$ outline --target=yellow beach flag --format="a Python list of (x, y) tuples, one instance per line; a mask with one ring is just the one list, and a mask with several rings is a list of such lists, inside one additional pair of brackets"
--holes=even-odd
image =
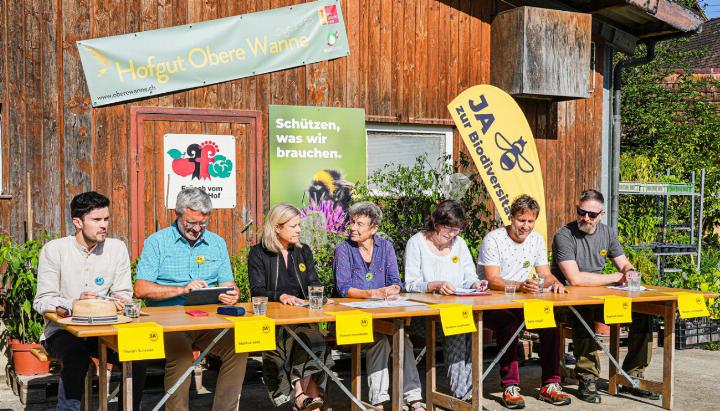
[(485, 185), (505, 225), (510, 223), (510, 205), (515, 198), (523, 194), (531, 195), (540, 205), (541, 209), (534, 230), (543, 235), (547, 243), (547, 231), (545, 197), (541, 168), (534, 139), (529, 125), (522, 111), (513, 98), (502, 90), (490, 85), (477, 85), (466, 90), (454, 99), (448, 106), (455, 123)]

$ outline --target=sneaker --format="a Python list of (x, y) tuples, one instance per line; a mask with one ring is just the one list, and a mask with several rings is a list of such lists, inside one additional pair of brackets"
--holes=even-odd
[(504, 391), (502, 401), (504, 406), (509, 409), (522, 409), (525, 407), (525, 403), (524, 399), (520, 394), (520, 387), (516, 385), (511, 385), (506, 387)]
[(551, 383), (543, 386), (540, 390), (538, 398), (539, 400), (547, 402), (553, 405), (568, 405), (572, 402), (570, 396), (562, 391), (562, 388), (559, 383)]
[(639, 388), (631, 387), (627, 387), (620, 384), (619, 389), (619, 393), (629, 394), (640, 398), (654, 400), (660, 400), (660, 395), (656, 393), (645, 390)]
[(601, 398), (598, 393), (595, 380), (581, 380), (578, 389), (578, 397), (582, 400), (591, 403), (601, 403)]

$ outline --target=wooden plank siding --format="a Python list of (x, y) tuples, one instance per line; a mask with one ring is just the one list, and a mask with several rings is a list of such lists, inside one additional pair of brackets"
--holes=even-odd
[[(72, 230), (68, 209), (72, 196), (94, 188), (112, 199), (112, 235), (129, 242), (131, 219), (130, 187), (133, 182), (131, 172), (130, 106), (259, 110), (266, 126), (270, 104), (287, 104), (365, 108), (368, 121), (393, 123), (453, 125), (445, 105), (456, 95), (472, 85), (490, 82), (490, 24), (496, 14), (510, 7), (501, 1), (441, 0), (340, 0), (351, 50), (349, 57), (105, 107), (92, 108), (75, 42), (79, 40), (168, 27), (302, 3), (302, 0), (135, 0), (124, 2), (107, 2), (100, 0), (30, 0), (23, 2), (0, 0), (0, 93), (3, 119), (3, 192), (13, 198), (0, 200), (0, 230), (23, 240), (27, 218), (26, 190), (31, 189), (36, 234), (42, 227), (63, 235)], [(602, 109), (603, 55), (607, 50), (598, 38), (597, 42), (595, 90), (589, 99), (555, 103), (545, 100), (525, 100), (519, 101), (535, 133), (545, 181), (550, 233), (573, 217), (572, 206), (581, 189), (600, 186), (600, 157)], [(189, 123), (186, 132), (253, 133), (249, 128), (234, 129), (226, 124), (200, 126)], [(146, 209), (146, 224), (166, 224), (172, 215), (154, 215), (154, 211)], [(237, 210), (218, 225), (242, 222), (243, 210)], [(267, 172), (262, 180), (264, 208), (269, 208)], [(455, 155), (466, 150), (455, 132)], [(163, 185), (163, 176), (152, 176), (147, 185)], [(267, 143), (258, 150), (267, 158)], [(30, 188), (25, 185), (26, 173), (30, 173)], [(145, 160), (153, 159), (152, 146)]]

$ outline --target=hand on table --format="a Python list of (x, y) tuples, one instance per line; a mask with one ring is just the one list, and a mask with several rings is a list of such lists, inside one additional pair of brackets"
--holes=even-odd
[(224, 293), (223, 293), (218, 296), (218, 300), (223, 303), (229, 305), (233, 305), (238, 301), (239, 295), (237, 291), (235, 290), (231, 290)]
[(488, 287), (488, 281), (486, 280), (479, 280), (481, 281), (476, 281), (476, 282), (472, 284), (471, 288), (473, 288), (480, 291), (485, 291)]
[(622, 286), (627, 284), (627, 280), (626, 273), (618, 272), (616, 272), (612, 274), (616, 276), (617, 276), (618, 279), (616, 281), (617, 284)]
[(125, 298), (121, 295), (113, 293), (113, 294), (109, 295), (115, 300), (111, 300), (115, 305), (116, 309), (119, 311), (123, 311), (124, 309), (124, 304), (127, 299)]
[(304, 304), (305, 302), (304, 300), (294, 296), (287, 294), (282, 294), (279, 298), (280, 302), (286, 305), (290, 305), (297, 306)]
[(97, 292), (89, 291), (83, 291), (78, 298), (79, 300), (88, 299), (95, 299), (99, 298), (99, 296)]
[(400, 291), (400, 287), (394, 284), (389, 286), (376, 289), (371, 292), (371, 298), (383, 299), (387, 299), (390, 297), (397, 296)]
[(448, 281), (439, 281), (435, 289), (435, 291), (443, 295), (452, 295), (455, 293), (456, 289), (452, 283)]
[(185, 286), (184, 285), (183, 291), (184, 289), (184, 294), (188, 294), (193, 290), (198, 289), (205, 288), (209, 285), (204, 280), (200, 280), (196, 279), (197, 280), (193, 280)]
[(537, 293), (539, 291), (539, 287), (537, 283), (531, 279), (527, 279), (527, 280), (519, 284), (518, 289), (519, 291), (531, 294)]
[(548, 287), (549, 292), (554, 293), (562, 294), (567, 293), (567, 291), (564, 286), (563, 284), (558, 281), (558, 282), (553, 283)]

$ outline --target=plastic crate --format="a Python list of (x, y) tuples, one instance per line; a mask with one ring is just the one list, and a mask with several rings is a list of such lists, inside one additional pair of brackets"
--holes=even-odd
[[(675, 349), (703, 348), (708, 342), (720, 342), (720, 320), (707, 317), (698, 317), (700, 318), (686, 319), (676, 318), (675, 327)], [(664, 326), (661, 325), (658, 334), (658, 345), (662, 346), (664, 331)]]
[(640, 183), (634, 182), (620, 182), (619, 185), (619, 191), (638, 192), (640, 188)]
[(667, 186), (667, 192), (674, 193), (691, 193), (693, 192), (693, 188), (691, 184), (687, 183), (668, 183)]

